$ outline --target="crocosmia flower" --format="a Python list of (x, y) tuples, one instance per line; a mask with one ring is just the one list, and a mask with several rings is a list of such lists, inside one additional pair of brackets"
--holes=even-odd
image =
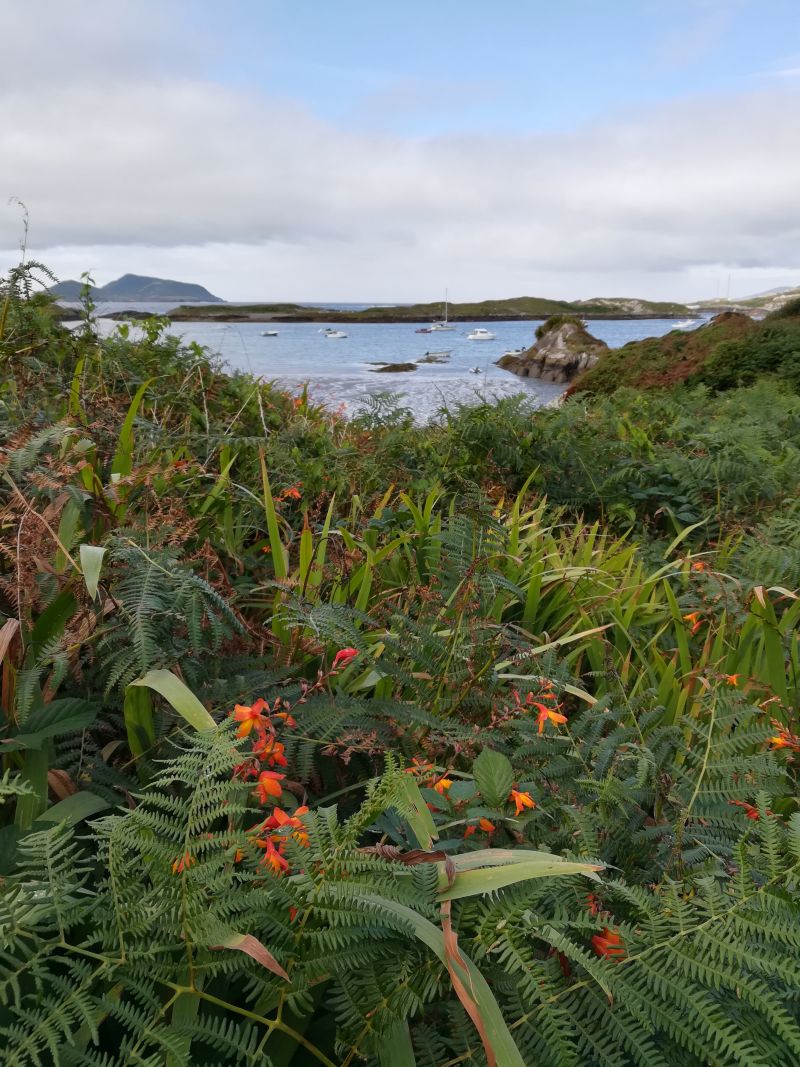
[(356, 648), (344, 648), (337, 652), (332, 664), (331, 671), (336, 671), (344, 668), (355, 658), (360, 654)]
[(256, 793), (261, 803), (268, 803), (271, 798), (280, 799), (282, 792), (281, 781), (285, 778), (284, 774), (268, 770), (260, 772), (256, 786)]
[(592, 937), (591, 941), (595, 952), (601, 957), (609, 959), (617, 959), (625, 955), (625, 948), (619, 933), (607, 927), (603, 929), (602, 934), (598, 934)]
[(514, 802), (516, 809), (516, 815), (519, 816), (526, 808), (531, 809), (535, 808), (536, 804), (529, 792), (516, 790), (512, 789), (509, 799)]

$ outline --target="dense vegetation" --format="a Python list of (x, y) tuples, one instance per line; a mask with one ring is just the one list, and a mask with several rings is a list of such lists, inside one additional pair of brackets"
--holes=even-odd
[(767, 375), (784, 382), (796, 393), (800, 388), (800, 300), (796, 300), (758, 322), (743, 314), (728, 312), (716, 316), (706, 325), (688, 332), (676, 330), (663, 337), (632, 342), (607, 354), (597, 365), (582, 375), (572, 386), (571, 393), (610, 394), (623, 387), (645, 388), (664, 387), (680, 383), (705, 383), (717, 391), (755, 383)]
[(216, 1064), (551, 1067), (781, 1065), (800, 1063), (800, 814), (797, 809), (800, 581), (800, 397), (779, 377), (720, 392), (711, 387), (575, 399), (556, 410), (532, 411), (523, 399), (449, 412), (422, 430), (389, 398), (350, 421), (242, 375), (226, 375), (198, 346), (181, 347), (158, 319), (100, 340), (87, 305), (82, 327), (70, 333), (56, 322), (29, 266), (11, 273), (0, 293), (0, 590), (2, 674), (0, 748), (0, 1047), (8, 1067)]

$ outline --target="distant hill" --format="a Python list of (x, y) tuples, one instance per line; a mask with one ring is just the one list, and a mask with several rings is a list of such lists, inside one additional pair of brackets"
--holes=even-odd
[(796, 299), (800, 298), (800, 286), (779, 288), (735, 300), (717, 298), (699, 302), (689, 305), (693, 309), (726, 310), (751, 312), (760, 311), (768, 313), (779, 310)]
[[(520, 297), (468, 303), (449, 303), (448, 319), (452, 322), (527, 320), (545, 319), (554, 314), (575, 314), (585, 319), (684, 318), (690, 314), (689, 309), (683, 304), (654, 302), (632, 298), (599, 298), (572, 302), (533, 297)], [(328, 309), (287, 304), (220, 305), (213, 308), (176, 308), (169, 316), (176, 321), (211, 319), (216, 321), (335, 322), (344, 323), (368, 322), (375, 323), (424, 323), (441, 319), (445, 310), (442, 302), (409, 305), (373, 307), (358, 311), (333, 311)]]
[[(192, 301), (199, 301), (211, 303), (222, 303), (222, 299), (214, 295), (201, 285), (132, 274), (126, 274), (102, 287), (92, 287), (91, 292), (92, 299), (96, 302), (152, 302), (177, 303)], [(74, 301), (80, 298), (83, 283), (73, 280), (68, 280), (58, 283), (48, 291), (58, 299), (68, 301)]]
[(795, 299), (757, 322), (745, 312), (723, 311), (705, 325), (690, 331), (674, 330), (664, 336), (634, 341), (601, 356), (597, 363), (574, 381), (568, 393), (610, 394), (622, 386), (642, 389), (666, 387), (683, 383), (703, 383), (718, 390), (751, 384), (766, 375), (777, 376), (793, 389), (800, 390), (800, 299)]

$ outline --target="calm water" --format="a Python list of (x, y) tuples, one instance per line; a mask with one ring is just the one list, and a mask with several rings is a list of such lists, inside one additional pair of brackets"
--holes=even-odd
[[(329, 340), (319, 331), (326, 326), (338, 327), (334, 318), (328, 323), (295, 323), (285, 324), (182, 322), (173, 324), (171, 330), (188, 342), (195, 341), (221, 356), (228, 365), (296, 390), (308, 381), (311, 396), (332, 406), (344, 405), (349, 414), (359, 409), (371, 394), (388, 391), (401, 394), (401, 402), (410, 408), (419, 422), (430, 420), (441, 407), (524, 393), (541, 406), (559, 397), (561, 386), (521, 379), (493, 365), (506, 350), (530, 346), (538, 322), (458, 323), (454, 331), (417, 335), (413, 324), (344, 324), (347, 339)], [(648, 336), (660, 336), (678, 327), (674, 319), (592, 321), (588, 325), (590, 332), (614, 348)], [(401, 373), (376, 373), (374, 364), (384, 362), (416, 362), (429, 351), (452, 350), (447, 363), (419, 365), (416, 371)], [(470, 342), (466, 336), (474, 326), (484, 326), (497, 336), (495, 342)], [(277, 337), (262, 337), (263, 329), (278, 329)], [(104, 330), (112, 331), (118, 324), (101, 320)], [(681, 328), (691, 328), (700, 322), (680, 323)]]

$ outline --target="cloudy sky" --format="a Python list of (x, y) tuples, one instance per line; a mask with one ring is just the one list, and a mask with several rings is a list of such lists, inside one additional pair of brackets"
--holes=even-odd
[(447, 287), (453, 301), (527, 294), (569, 298), (622, 295), (690, 299), (800, 284), (800, 0), (444, 0), (225, 0), (3, 0), (0, 103), (0, 267), (16, 261), (21, 228), (19, 197), (30, 212), (30, 252), (66, 279), (89, 269), (100, 285), (127, 271), (200, 282), (227, 299), (392, 301), (439, 299)]

